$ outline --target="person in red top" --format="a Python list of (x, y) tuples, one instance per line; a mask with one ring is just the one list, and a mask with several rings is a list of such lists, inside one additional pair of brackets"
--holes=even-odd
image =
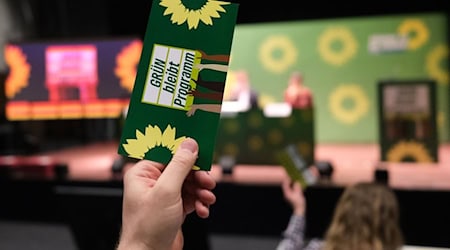
[(304, 86), (304, 77), (300, 72), (296, 71), (291, 74), (289, 80), (288, 85), (284, 93), (284, 98), (285, 102), (289, 103), (293, 108), (297, 108), (302, 109), (309, 108), (313, 106), (313, 98), (311, 90), (308, 87)]

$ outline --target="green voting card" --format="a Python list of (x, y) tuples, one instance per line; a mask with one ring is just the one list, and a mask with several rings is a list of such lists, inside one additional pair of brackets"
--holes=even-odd
[(199, 156), (194, 167), (197, 170), (210, 170), (212, 162), (215, 143), (227, 73), (233, 35), (237, 16), (238, 4), (229, 2), (208, 0), (162, 0), (153, 2), (144, 39), (144, 44), (130, 101), (120, 141), (118, 152), (122, 155), (137, 159), (146, 159), (164, 163), (168, 163), (182, 141), (188, 137), (194, 138), (199, 144)]
[(293, 144), (289, 144), (282, 150), (276, 151), (276, 156), (281, 165), (285, 170), (288, 175), (292, 181), (296, 181), (300, 183), (304, 189), (307, 186), (317, 182), (317, 177), (312, 172), (304, 158), (300, 155)]

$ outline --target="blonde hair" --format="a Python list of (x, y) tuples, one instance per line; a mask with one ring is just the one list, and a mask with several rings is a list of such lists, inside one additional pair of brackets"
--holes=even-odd
[(377, 183), (359, 183), (347, 188), (340, 198), (336, 207), (331, 224), (326, 232), (324, 250), (395, 250), (400, 248), (403, 243), (403, 238), (399, 223), (399, 212), (398, 203), (395, 194), (386, 185)]

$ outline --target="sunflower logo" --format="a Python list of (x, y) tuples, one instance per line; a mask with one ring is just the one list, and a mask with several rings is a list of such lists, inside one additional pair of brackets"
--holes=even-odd
[(140, 40), (135, 40), (121, 50), (121, 52), (117, 55), (116, 60), (116, 66), (114, 72), (116, 76), (120, 79), (120, 83), (122, 87), (131, 92), (133, 87), (137, 71), (137, 68), (142, 50), (143, 45)]
[(297, 148), (298, 150), (303, 156), (308, 157), (312, 155), (313, 149), (312, 145), (310, 143), (306, 142), (300, 142), (297, 144)]
[(222, 121), (224, 125), (224, 131), (228, 133), (226, 134), (236, 134), (239, 130), (240, 125), (238, 121), (235, 119), (228, 119), (223, 121)]
[(341, 66), (353, 57), (354, 57), (357, 52), (358, 46), (357, 42), (353, 35), (351, 31), (345, 27), (332, 27), (334, 28), (329, 28), (323, 32), (321, 36), (319, 37), (318, 46), (319, 53), (323, 59), (327, 62), (337, 66)]
[(426, 147), (422, 144), (417, 142), (411, 141), (401, 141), (391, 147), (387, 153), (387, 161), (392, 162), (405, 162), (407, 161), (427, 163), (433, 162), (433, 157), (429, 153)]
[(445, 60), (448, 60), (448, 48), (445, 44), (440, 44), (431, 50), (428, 54), (426, 58), (426, 69), (429, 75), (435, 79), (436, 79), (438, 83), (443, 84), (448, 84), (449, 79), (449, 75), (448, 70), (445, 69), (441, 66), (444, 65)]
[(284, 127), (289, 128), (293, 126), (296, 120), (293, 116), (294, 115), (292, 115), (288, 117), (284, 117), (280, 120), (280, 124)]
[(187, 137), (183, 136), (175, 139), (176, 128), (172, 128), (169, 124), (166, 128), (163, 133), (157, 125), (153, 126), (149, 124), (145, 129), (144, 133), (136, 129), (136, 139), (127, 139), (125, 144), (121, 144), (126, 152), (127, 152), (129, 156), (138, 159), (144, 159), (147, 154), (151, 154), (152, 150), (161, 149), (161, 148), (166, 149), (173, 155), (177, 150), (182, 141)]
[(259, 57), (264, 67), (269, 70), (276, 73), (281, 73), (288, 69), (292, 65), (296, 62), (297, 58), (297, 49), (294, 45), (290, 38), (280, 35), (278, 36), (272, 36), (266, 39), (262, 44), (259, 50)]
[(260, 113), (254, 112), (253, 112), (249, 114), (247, 121), (248, 126), (252, 128), (257, 128), (261, 127), (264, 121), (263, 122), (263, 118)]
[(262, 149), (264, 144), (264, 142), (260, 136), (256, 135), (251, 135), (253, 136), (250, 136), (247, 143), (248, 147), (251, 151), (258, 151)]
[(278, 129), (271, 129), (268, 133), (268, 142), (273, 145), (277, 145), (281, 143), (283, 140), (283, 133)]
[[(368, 98), (366, 94), (362, 88), (357, 84), (345, 84), (347, 85), (342, 85), (336, 88), (336, 90), (332, 92), (329, 98), (329, 108), (334, 117), (340, 121), (347, 124), (354, 124), (369, 111), (369, 103)], [(347, 102), (350, 104), (348, 108), (346, 104)]]
[(223, 151), (224, 155), (229, 155), (234, 156), (238, 155), (239, 151), (239, 147), (234, 143), (228, 143), (224, 146)]
[(12, 45), (7, 45), (4, 52), (5, 60), (6, 64), (9, 66), (10, 72), (5, 82), (5, 94), (7, 98), (12, 98), (28, 85), (28, 81), (30, 76), (31, 68), (30, 64), (27, 61), (27, 57), (23, 52), (20, 47)]
[(200, 21), (207, 25), (212, 25), (213, 23), (212, 18), (220, 18), (220, 12), (226, 12), (222, 6), (230, 4), (229, 2), (211, 0), (195, 1), (195, 4), (190, 1), (190, 5), (186, 5), (182, 0), (161, 0), (160, 5), (166, 8), (163, 15), (171, 15), (170, 19), (174, 24), (181, 25), (186, 22), (187, 22), (189, 29), (197, 29), (198, 25)]
[(422, 46), (428, 41), (429, 37), (429, 33), (428, 29), (424, 23), (419, 19), (405, 19), (400, 25), (398, 29), (398, 33), (401, 35), (409, 37), (408, 48), (414, 51)]

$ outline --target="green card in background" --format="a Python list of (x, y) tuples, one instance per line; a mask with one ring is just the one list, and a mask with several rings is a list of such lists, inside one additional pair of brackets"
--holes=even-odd
[(285, 170), (287, 174), (293, 182), (294, 181), (299, 182), (302, 186), (304, 188), (308, 186), (317, 182), (317, 177), (312, 172), (307, 163), (304, 159), (298, 152), (294, 144), (287, 145), (283, 150), (277, 151), (276, 156), (281, 165)]
[(125, 156), (137, 159), (148, 159), (163, 163), (168, 163), (182, 141), (188, 137), (194, 138), (199, 144), (199, 155), (194, 169), (210, 170), (212, 161), (224, 90), (234, 29), (236, 23), (238, 4), (228, 2), (207, 0), (203, 1), (188, 1), (162, 0), (153, 1), (145, 35), (143, 48), (139, 64), (136, 78), (119, 146), (118, 152)]

